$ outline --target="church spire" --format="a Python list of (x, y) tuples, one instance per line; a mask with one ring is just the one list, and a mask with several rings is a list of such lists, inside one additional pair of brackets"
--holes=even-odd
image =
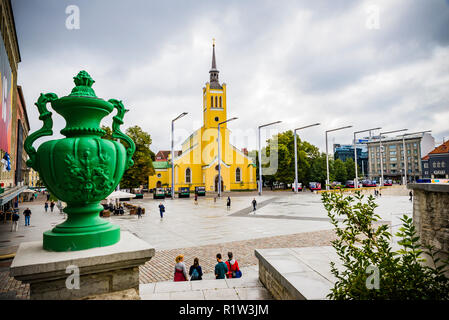
[(216, 70), (216, 65), (215, 50), (215, 38), (213, 38), (213, 50), (212, 61), (212, 65), (211, 70)]
[(210, 71), (209, 70), (210, 76), (210, 84), (211, 88), (218, 89), (222, 89), (222, 88), (219, 83), (219, 77), (218, 79), (219, 72), (216, 67), (215, 48), (215, 38), (213, 38), (213, 46), (212, 61), (212, 65)]

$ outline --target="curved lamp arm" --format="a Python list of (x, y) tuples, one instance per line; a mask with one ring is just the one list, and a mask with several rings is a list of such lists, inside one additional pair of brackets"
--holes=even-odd
[(136, 149), (135, 143), (129, 136), (125, 134), (120, 130), (120, 125), (124, 124), (123, 120), (125, 113), (130, 110), (126, 110), (122, 102), (118, 100), (114, 99), (107, 100), (113, 105), (116, 110), (117, 108), (117, 114), (113, 117), (113, 121), (112, 128), (113, 132), (112, 137), (115, 138), (120, 139), (124, 141), (128, 144), (128, 148), (126, 149), (127, 153), (126, 170), (134, 164), (132, 157)]
[(52, 128), (53, 124), (52, 117), (51, 119), (52, 114), (47, 108), (46, 104), (55, 100), (58, 99), (57, 95), (53, 93), (42, 94), (42, 92), (38, 100), (35, 104), (37, 107), (40, 115), (39, 119), (44, 122), (42, 128), (28, 136), (24, 142), (24, 148), (30, 158), (27, 160), (26, 165), (30, 167), (37, 171), (38, 171), (35, 160), (36, 160), (36, 151), (32, 144), (39, 138), (44, 136), (48, 136), (53, 134)]

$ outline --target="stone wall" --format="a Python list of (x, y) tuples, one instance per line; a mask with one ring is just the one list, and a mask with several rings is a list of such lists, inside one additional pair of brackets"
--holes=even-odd
[(437, 249), (441, 250), (440, 257), (445, 258), (449, 257), (449, 185), (441, 184), (409, 184), (408, 188), (412, 190), (414, 195), (413, 204), (413, 221), (423, 244), (432, 245)]

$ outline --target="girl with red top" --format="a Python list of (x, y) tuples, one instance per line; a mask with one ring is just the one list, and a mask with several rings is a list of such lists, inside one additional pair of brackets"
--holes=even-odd
[(226, 262), (228, 268), (228, 272), (226, 275), (227, 278), (240, 278), (241, 276), (241, 272), (239, 268), (238, 262), (234, 259), (233, 258), (233, 254), (232, 252), (228, 252), (228, 258), (229, 258)]
[(175, 267), (174, 277), (174, 281), (187, 281), (187, 276), (186, 267), (183, 261), (184, 261), (184, 256), (182, 255), (178, 255), (175, 259), (176, 264)]

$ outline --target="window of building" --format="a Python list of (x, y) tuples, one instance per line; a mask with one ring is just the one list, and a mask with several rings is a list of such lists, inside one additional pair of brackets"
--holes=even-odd
[(214, 100), (212, 95), (211, 97), (211, 108), (215, 107), (214, 106)]
[(185, 178), (186, 182), (187, 183), (191, 183), (191, 170), (192, 169), (188, 168), (187, 167), (185, 175), (186, 179)]
[(396, 150), (396, 145), (390, 145), (389, 148), (391, 150)]
[(159, 174), (158, 172), (157, 177), (160, 178), (161, 176), (160, 172)]
[(434, 161), (432, 164), (433, 168), (436, 168), (436, 163)]
[(219, 105), (221, 109), (222, 107), (222, 97), (220, 96), (219, 101)]
[(235, 171), (236, 176), (235, 178), (236, 182), (240, 182), (241, 180), (241, 172), (240, 168), (236, 168), (236, 173)]
[(424, 163), (424, 168), (428, 168), (428, 163)]
[(218, 107), (218, 98), (216, 95), (215, 100), (215, 107), (219, 108)]
[(438, 160), (437, 164), (437, 168), (440, 168), (441, 166), (441, 164)]
[(390, 151), (390, 156), (396, 156), (396, 151)]
[(390, 161), (397, 161), (397, 158), (395, 157), (390, 157)]
[(445, 161), (442, 161), (441, 163), (441, 167), (444, 168), (446, 167), (446, 165)]

